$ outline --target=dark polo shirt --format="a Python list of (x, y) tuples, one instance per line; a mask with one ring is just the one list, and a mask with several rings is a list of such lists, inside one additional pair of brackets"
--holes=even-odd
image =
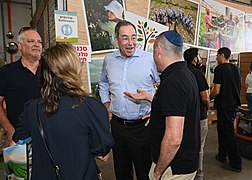
[(25, 102), (30, 99), (36, 97), (38, 97), (39, 93), (38, 88), (38, 76), (33, 74), (30, 70), (23, 66), (21, 62), (21, 58), (19, 60), (12, 63), (6, 65), (0, 68), (0, 96), (4, 96), (5, 98), (7, 109), (7, 116), (14, 128), (16, 128), (17, 123), (18, 121), (18, 117), (21, 113), (23, 110)]
[(220, 93), (218, 95), (214, 100), (214, 107), (217, 109), (227, 110), (231, 110), (235, 109), (239, 106), (241, 105), (240, 93), (241, 89), (241, 78), (239, 70), (236, 66), (230, 63), (224, 63), (217, 66), (214, 71), (214, 78), (213, 83), (215, 84), (219, 84), (221, 85), (220, 89)]
[[(189, 70), (193, 73), (196, 79), (198, 85), (199, 93), (206, 90), (210, 89), (209, 88), (208, 84), (204, 75), (203, 72), (194, 65), (192, 63), (188, 63), (187, 65)], [(200, 119), (202, 120), (207, 118), (207, 107), (200, 99)], [(201, 95), (199, 94), (200, 96), (201, 98)]]
[(193, 74), (189, 70), (185, 61), (173, 63), (165, 69), (161, 76), (161, 83), (158, 89), (157, 93), (154, 97), (152, 104), (151, 118), (150, 123), (150, 132), (149, 134), (153, 161), (157, 163), (160, 151), (161, 142), (164, 135), (165, 129), (165, 118), (169, 116), (180, 116), (185, 117), (183, 135), (181, 145), (174, 158), (170, 164), (173, 174), (186, 174), (191, 173), (197, 170), (198, 166), (199, 151), (200, 143), (200, 114), (199, 93), (197, 83)]

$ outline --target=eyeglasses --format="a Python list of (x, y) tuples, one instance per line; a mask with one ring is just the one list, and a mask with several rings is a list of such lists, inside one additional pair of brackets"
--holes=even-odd
[(30, 30), (38, 31), (34, 28), (30, 27), (26, 26), (28, 27), (24, 27), (20, 29), (18, 34), (22, 34), (20, 33)]
[(130, 40), (136, 42), (137, 40), (137, 36), (134, 35), (130, 37), (129, 36), (125, 36), (125, 35), (120, 38), (123, 42), (128, 42)]

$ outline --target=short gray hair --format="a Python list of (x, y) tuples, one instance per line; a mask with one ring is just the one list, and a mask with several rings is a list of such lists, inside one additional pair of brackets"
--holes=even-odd
[(35, 28), (29, 27), (23, 27), (22, 30), (21, 28), (17, 37), (17, 41), (18, 43), (22, 43), (24, 38), (24, 33), (27, 31), (34, 31), (38, 33), (38, 32)]

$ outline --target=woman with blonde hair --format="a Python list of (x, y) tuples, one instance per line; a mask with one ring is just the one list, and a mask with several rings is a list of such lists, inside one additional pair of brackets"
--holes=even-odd
[(54, 162), (59, 168), (59, 176), (61, 180), (77, 179), (80, 180), (88, 179), (93, 180), (97, 179), (97, 169), (95, 157), (102, 159), (108, 154), (113, 144), (113, 140), (109, 130), (109, 123), (107, 111), (103, 104), (93, 98), (89, 97), (87, 93), (83, 90), (81, 76), (81, 63), (74, 47), (69, 44), (61, 44), (48, 48), (43, 54), (40, 61), (40, 66), (39, 73), (41, 89), (40, 88), (41, 98), (28, 101), (25, 106), (23, 113), (19, 116), (20, 122), (14, 135), (14, 141), (21, 140), (31, 136), (33, 149), (32, 160), (32, 171), (31, 180), (57, 179), (53, 168), (53, 164), (50, 158), (41, 134), (41, 129), (43, 129), (45, 136), (44, 138), (48, 145), (49, 152), (50, 152)]

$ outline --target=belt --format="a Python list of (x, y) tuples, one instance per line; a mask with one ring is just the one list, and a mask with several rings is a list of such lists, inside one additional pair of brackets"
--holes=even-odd
[(144, 123), (148, 120), (146, 119), (142, 119), (130, 120), (119, 118), (118, 116), (114, 115), (113, 114), (113, 118), (117, 120), (126, 126), (131, 126), (145, 122)]

